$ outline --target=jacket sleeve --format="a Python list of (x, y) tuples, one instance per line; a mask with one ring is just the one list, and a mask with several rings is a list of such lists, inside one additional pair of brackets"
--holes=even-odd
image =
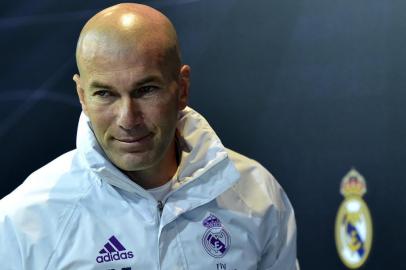
[[(282, 191), (281, 197), (284, 206), (279, 215), (279, 220), (277, 228), (278, 232), (267, 244), (262, 256), (260, 263), (258, 265), (258, 270), (299, 270), (299, 265), (296, 256), (296, 224), (293, 209), (285, 193)], [(268, 220), (269, 224), (276, 221)]]
[[(11, 194), (0, 201), (0, 248), (1, 270), (28, 270), (45, 269), (50, 255), (52, 251), (52, 245), (49, 236), (52, 236), (53, 228), (52, 223), (55, 219), (41, 211), (35, 204), (32, 204), (30, 198), (25, 194)], [(19, 200), (20, 196), (25, 200)]]
[(10, 220), (6, 216), (2, 214), (0, 208), (0, 248), (1, 270), (24, 270), (22, 262), (21, 254), (20, 249), (15, 231)]

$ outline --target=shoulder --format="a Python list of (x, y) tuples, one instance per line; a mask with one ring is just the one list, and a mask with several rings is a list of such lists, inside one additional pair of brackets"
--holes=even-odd
[(229, 158), (236, 168), (240, 175), (238, 181), (228, 190), (224, 193), (218, 205), (223, 205), (234, 213), (238, 213), (236, 219), (242, 223), (244, 219), (249, 226), (244, 227), (247, 231), (251, 230), (255, 231), (254, 236), (258, 237), (258, 244), (262, 253), (261, 261), (257, 269), (267, 269), (272, 265), (279, 269), (294, 269), (294, 265), (296, 260), (296, 226), (293, 208), (286, 194), (283, 189), (274, 177), (269, 171), (256, 161), (228, 149)]
[(234, 151), (227, 149), (229, 158), (236, 168), (240, 175), (240, 179), (236, 183), (231, 189), (230, 192), (234, 193), (244, 202), (246, 206), (250, 208), (250, 211), (266, 212), (270, 208), (275, 208), (281, 211), (286, 210), (286, 208), (290, 208), (290, 204), (284, 191), (273, 175), (264, 167), (258, 162)]
[(258, 162), (255, 160), (247, 157), (241, 154), (229, 149), (227, 149), (227, 151), (229, 158), (233, 163), (237, 169), (241, 174), (250, 178), (254, 177), (256, 180), (263, 181), (267, 179), (266, 181), (275, 182), (276, 184), (276, 181), (272, 174)]
[(62, 231), (67, 225), (81, 198), (87, 194), (92, 187), (91, 181), (87, 181), (86, 170), (78, 164), (79, 161), (75, 150), (67, 153), (59, 157), (33, 173), (17, 188), (7, 196), (0, 200), (0, 242), (4, 241), (4, 237), (9, 238), (13, 237), (18, 240), (18, 245), (22, 252), (28, 251), (39, 243), (48, 243), (50, 248), (56, 243)]
[(89, 181), (83, 181), (83, 177), (78, 177), (79, 175), (83, 175), (86, 170), (81, 166), (76, 153), (76, 149), (62, 155), (47, 164), (31, 174), (24, 182), (11, 193), (5, 197), (0, 202), (0, 213), (7, 212), (12, 212), (13, 209), (26, 207), (33, 205), (44, 203), (48, 203), (54, 200), (70, 202), (82, 193), (76, 191), (84, 190), (91, 185)]

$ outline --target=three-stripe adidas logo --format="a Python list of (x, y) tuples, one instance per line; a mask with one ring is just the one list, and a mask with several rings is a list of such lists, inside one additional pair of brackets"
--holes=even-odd
[(125, 247), (119, 241), (114, 235), (109, 238), (109, 240), (99, 252), (100, 255), (96, 258), (97, 263), (101, 263), (120, 260), (130, 259), (134, 257), (133, 252), (131, 251), (127, 251)]

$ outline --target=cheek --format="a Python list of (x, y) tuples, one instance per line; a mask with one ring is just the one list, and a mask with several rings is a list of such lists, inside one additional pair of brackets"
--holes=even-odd
[(168, 91), (166, 94), (158, 95), (151, 99), (144, 102), (140, 102), (141, 110), (143, 112), (144, 118), (151, 120), (155, 120), (154, 122), (158, 121), (161, 122), (166, 122), (173, 118), (173, 117), (177, 118), (179, 101), (177, 95), (173, 91)]
[(168, 126), (170, 127), (174, 125), (177, 120), (178, 114), (178, 106), (175, 98), (173, 97), (172, 97), (167, 99), (163, 99), (153, 107), (154, 112), (153, 112), (155, 120), (162, 124), (160, 125), (162, 126)]
[(92, 124), (92, 126), (97, 138), (100, 140), (103, 136), (106, 131), (109, 127), (114, 118), (112, 112), (113, 111), (108, 108), (93, 105), (88, 107), (88, 116)]

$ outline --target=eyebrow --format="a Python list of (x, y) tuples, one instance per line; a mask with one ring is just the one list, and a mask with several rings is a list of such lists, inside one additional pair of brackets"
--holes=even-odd
[(163, 83), (163, 78), (162, 80), (159, 76), (155, 75), (150, 75), (142, 79), (133, 85), (136, 86), (134, 87), (139, 86), (150, 82), (154, 82)]
[(99, 88), (111, 89), (115, 87), (113, 87), (105, 83), (97, 81), (93, 81), (89, 86), (90, 89)]
[[(164, 82), (159, 76), (155, 75), (149, 75), (133, 84), (133, 88), (135, 88), (137, 87), (151, 82), (164, 83)], [(109, 89), (115, 89), (115, 87), (106, 83), (98, 81), (92, 81), (90, 85), (89, 86), (90, 89), (98, 88)]]

